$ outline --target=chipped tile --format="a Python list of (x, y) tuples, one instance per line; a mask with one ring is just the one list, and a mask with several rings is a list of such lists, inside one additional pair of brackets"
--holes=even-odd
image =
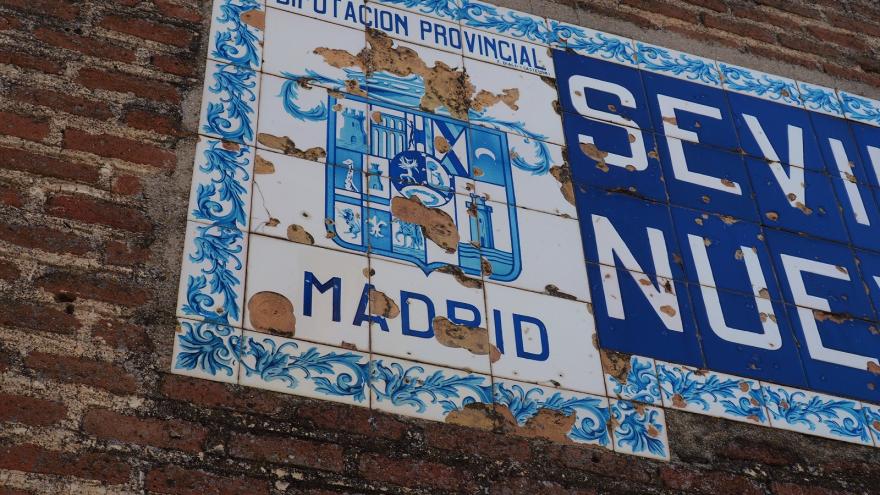
[(612, 432), (615, 452), (662, 460), (669, 460), (670, 456), (664, 409), (624, 400), (610, 399), (610, 405)]

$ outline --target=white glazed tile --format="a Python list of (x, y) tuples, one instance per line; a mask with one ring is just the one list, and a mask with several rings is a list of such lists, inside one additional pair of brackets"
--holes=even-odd
[[(556, 144), (539, 141), (514, 134), (507, 134), (510, 166), (516, 205), (520, 207), (573, 218), (577, 218), (577, 211), (573, 201), (573, 186), (570, 169), (563, 156), (563, 147)], [(566, 188), (571, 188), (572, 202), (568, 201), (564, 196)], [(479, 181), (476, 186), (477, 193), (482, 192)], [(491, 200), (497, 201), (498, 197)]]
[(188, 221), (184, 245), (184, 252), (178, 294), (177, 315), (185, 318), (208, 321), (240, 327), (241, 321), (244, 289), (243, 285), (247, 254), (247, 237), (241, 230), (221, 225), (209, 225)]
[[(349, 175), (348, 167), (327, 165), (260, 149), (256, 155), (260, 157), (261, 169), (255, 174), (251, 224), (251, 232), (327, 248), (364, 254), (367, 248), (365, 208), (356, 201), (357, 196), (338, 196), (342, 198), (328, 203), (328, 188), (335, 190), (334, 184), (342, 184), (342, 191)], [(355, 172), (351, 177), (358, 188), (362, 188), (363, 178)]]
[[(579, 225), (578, 221), (560, 216), (490, 202), (494, 248), (481, 244), (481, 254), (491, 262), (493, 267), (491, 274), (486, 275), (486, 279), (496, 283), (590, 303), (589, 292)], [(513, 252), (513, 269), (508, 257), (502, 258), (501, 254)], [(520, 265), (518, 273), (515, 267), (518, 258)], [(519, 234), (513, 234), (514, 228)], [(515, 216), (515, 221), (510, 220)]]
[[(368, 301), (361, 295), (369, 293), (368, 260), (366, 256), (350, 254), (256, 235), (250, 238), (249, 263), (247, 278), (244, 328), (264, 332), (274, 331), (290, 337), (340, 347), (369, 351), (369, 322)], [(291, 317), (295, 318), (295, 331), (290, 327)]]
[(420, 15), (438, 18), (457, 24), (457, 14), (459, 7), (459, 0), (370, 0), (370, 3), (390, 6)]
[(184, 319), (178, 319), (174, 340), (171, 364), (171, 373), (227, 383), (237, 383), (239, 370), (238, 351), (242, 330), (230, 326)]
[[(374, 104), (382, 105), (386, 103), (408, 107), (422, 112), (426, 111), (440, 115), (455, 115), (456, 119), (464, 122), (466, 103), (463, 99), (464, 84), (460, 76), (464, 71), (464, 62), (460, 52), (452, 53), (404, 41), (375, 36), (368, 32), (367, 43), (369, 50), (381, 54), (370, 60), (369, 65), (371, 75), (367, 82), (367, 92)], [(430, 80), (426, 84), (426, 76)]]
[(248, 228), (251, 202), (251, 194), (253, 173), (254, 151), (252, 147), (201, 136), (196, 148), (195, 161), (189, 204), (188, 219), (193, 221), (202, 223), (226, 225), (244, 230)]
[(515, 41), (492, 35), (477, 29), (463, 27), (462, 31), (463, 39), (463, 53), (466, 57), (494, 64), (508, 68), (551, 78), (555, 76), (555, 70), (551, 51), (547, 45), (532, 43), (519, 39)]
[[(386, 4), (381, 4), (368, 0), (368, 8), (378, 11), (379, 21), (374, 22), (369, 26), (374, 33), (381, 33), (390, 38), (435, 49), (454, 54), (461, 55), (464, 41), (460, 27), (457, 22), (421, 15)], [(368, 38), (372, 35), (368, 29)]]
[(638, 63), (641, 69), (676, 78), (716, 87), (721, 87), (721, 77), (714, 60), (709, 59), (662, 47), (642, 42), (636, 42)]
[(612, 437), (609, 432), (609, 400), (605, 397), (579, 393), (515, 381), (494, 379), (494, 399), (497, 407), (507, 408), (519, 427), (528, 427), (529, 423), (534, 417), (547, 411), (555, 414), (560, 413), (568, 417), (575, 415), (574, 426), (565, 436), (574, 443), (595, 445), (611, 450)]
[(278, 9), (300, 15), (364, 31), (365, 26), (362, 20), (367, 21), (361, 17), (361, 10), (367, 2), (363, 0), (343, 0), (328, 2), (321, 0), (265, 0), (267, 7)]
[(768, 411), (771, 425), (777, 428), (854, 443), (869, 445), (873, 445), (860, 402), (834, 397), (829, 395), (762, 382), (765, 403)]
[[(492, 351), (488, 334), (482, 284), (479, 280), (474, 280), (466, 286), (452, 276), (434, 271), (429, 276), (415, 266), (382, 260), (371, 256), (370, 263), (372, 285), (392, 302), (394, 306), (378, 305), (372, 308), (374, 316), (371, 331), (371, 350), (375, 353), (485, 374), (490, 374), (490, 355)], [(486, 336), (474, 338), (474, 345), (461, 346), (451, 333), (435, 331), (440, 317), (465, 325)], [(393, 307), (392, 311), (385, 311), (385, 307)]]
[(558, 144), (564, 144), (561, 119), (553, 104), (558, 99), (555, 85), (549, 83), (540, 76), (466, 58), (465, 67), (470, 83), (474, 86), (474, 96), (484, 92), (502, 98), (488, 106), (472, 105), (469, 119), (471, 124), (494, 128), (503, 131)]
[(655, 405), (662, 405), (661, 395), (654, 358), (625, 354), (603, 349), (600, 352), (602, 356), (602, 364), (605, 380), (605, 384), (608, 395), (615, 398)]
[(747, 68), (719, 62), (718, 64), (721, 74), (723, 86), (727, 90), (791, 106), (802, 107), (803, 105), (797, 90), (797, 82), (793, 79), (778, 76)]
[(463, 27), (469, 27), (494, 33), (519, 40), (546, 45), (548, 32), (545, 18), (507, 8), (473, 0), (461, 0), (458, 16)]
[(455, 416), (471, 404), (476, 407), (482, 404), (492, 404), (492, 382), (489, 376), (389, 357), (374, 354), (371, 363), (370, 389), (372, 409), (434, 421), (445, 421), (451, 415)]
[(866, 424), (871, 433), (872, 438), (875, 446), (880, 446), (880, 406), (878, 406), (866, 403), (862, 403), (862, 410), (865, 414)]
[(487, 308), (493, 316), (489, 319), (490, 340), (501, 353), (500, 358), (492, 363), (492, 376), (601, 395), (606, 394), (604, 386), (593, 318), (586, 303), (533, 293), (488, 282), (485, 286)]
[(670, 456), (664, 409), (622, 400), (610, 399), (611, 421), (613, 428), (614, 452), (629, 454), (661, 460), (669, 460)]
[(838, 90), (838, 95), (845, 117), (850, 120), (855, 121), (874, 126), (880, 127), (880, 101), (856, 95), (842, 90)]
[(368, 385), (369, 381), (369, 354), (249, 331), (244, 331), (241, 347), (241, 369), (239, 375), (239, 385), (252, 387), (317, 399), (326, 400), (364, 407), (369, 407)]
[(200, 133), (218, 137), (224, 140), (247, 144), (253, 144), (257, 116), (258, 100), (260, 93), (260, 78), (257, 72), (240, 66), (208, 60), (206, 67), (199, 128)]
[[(366, 45), (365, 31), (332, 25), (326, 22), (274, 9), (268, 9), (266, 20), (266, 35), (268, 42), (264, 49), (264, 58), (263, 71), (275, 75), (293, 79), (305, 79), (309, 83), (337, 90), (345, 87), (347, 81), (362, 81), (366, 69), (356, 57), (363, 51)], [(327, 32), (332, 32), (332, 36), (327, 36)]]
[(806, 109), (837, 117), (843, 117), (843, 112), (840, 102), (834, 89), (798, 81), (797, 83), (798, 91)]
[(664, 362), (657, 362), (656, 366), (663, 403), (666, 408), (681, 409), (692, 412), (744, 422), (769, 425), (760, 384), (758, 381), (710, 371), (698, 370), (681, 365)]
[(618, 63), (634, 67), (638, 66), (634, 41), (630, 39), (584, 27), (577, 26), (553, 20), (548, 20), (550, 34), (549, 39), (563, 48), (572, 50), (580, 55)]
[(212, 11), (208, 53), (211, 58), (256, 70), (260, 69), (264, 39), (264, 33), (258, 26), (265, 10), (262, 1), (250, 0), (215, 0)]
[[(332, 151), (328, 141), (341, 135), (339, 131), (349, 115), (361, 124), (357, 146), (361, 152), (366, 150), (369, 130), (369, 125), (366, 118), (366, 103), (353, 96), (329, 92), (324, 88), (313, 86), (306, 88), (299, 85), (296, 81), (265, 74), (263, 78), (263, 95), (261, 103), (257, 140), (257, 147), (321, 162), (340, 164), (352, 155), (335, 152), (331, 157), (326, 156)], [(337, 129), (336, 136), (328, 134), (328, 125), (334, 125)], [(336, 143), (331, 141), (332, 148), (337, 149)]]

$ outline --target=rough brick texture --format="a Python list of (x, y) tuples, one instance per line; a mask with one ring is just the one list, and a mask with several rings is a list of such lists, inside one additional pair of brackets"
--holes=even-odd
[[(449, 493), (526, 494), (663, 493), (810, 494), (876, 493), (880, 484), (880, 450), (678, 412), (667, 414), (673, 461), (661, 463), (599, 450), (401, 418), (366, 410), (168, 374), (186, 207), (195, 145), (195, 127), (207, 49), (209, 3), (196, 0), (0, 0), (0, 494), (101, 493), (236, 494), (444, 494)], [(655, 42), (657, 36), (685, 36), (698, 54), (712, 55), (707, 46), (734, 49), (768, 66), (780, 61), (801, 67), (805, 81), (828, 75), (848, 89), (880, 84), (880, 7), (875, 0), (506, 0), (501, 3), (601, 29), (624, 25), (624, 34)]]

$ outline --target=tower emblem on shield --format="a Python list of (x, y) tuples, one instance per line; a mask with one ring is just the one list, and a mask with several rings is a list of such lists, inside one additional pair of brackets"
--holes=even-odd
[[(412, 263), (427, 273), (447, 265), (458, 266), (464, 273), (475, 276), (489, 272), (487, 263), (491, 265), (491, 279), (506, 281), (517, 279), (521, 268), (516, 212), (507, 140), (504, 132), (485, 127), (471, 126), (460, 120), (424, 112), (388, 101), (349, 95), (341, 100), (332, 95), (328, 99), (327, 145), (328, 155), (326, 171), (326, 216), (336, 243), (344, 248)], [(394, 197), (417, 199), (424, 206), (442, 211), (454, 221), (460, 240), (456, 249), (445, 249), (425, 237), (422, 226), (404, 221), (393, 214), (391, 204)]]

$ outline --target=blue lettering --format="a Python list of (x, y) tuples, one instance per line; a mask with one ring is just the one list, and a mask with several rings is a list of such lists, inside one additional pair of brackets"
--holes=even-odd
[(314, 275), (312, 272), (306, 271), (304, 279), (303, 314), (306, 316), (312, 316), (312, 308), (313, 302), (312, 295), (312, 289), (316, 289), (322, 294), (332, 289), (332, 295), (333, 305), (332, 307), (333, 321), (337, 322), (341, 321), (341, 308), (340, 304), (341, 292), (341, 279), (338, 277), (334, 277), (322, 284)]
[[(434, 333), (432, 324), (435, 316), (435, 311), (433, 303), (427, 296), (418, 293), (406, 291), (401, 291), (401, 299), (400, 303), (401, 309), (402, 334), (422, 338), (432, 338)], [(427, 328), (423, 330), (419, 330), (412, 328), (410, 318), (410, 312), (414, 301), (419, 301), (424, 303), (427, 315)]]
[(362, 326), (363, 323), (369, 321), (378, 324), (382, 331), (388, 332), (389, 328), (386, 320), (384, 317), (377, 315), (372, 315), (369, 310), (370, 306), (370, 293), (375, 287), (367, 282), (364, 286), (352, 324), (356, 326)]
[[(458, 301), (448, 300), (447, 303), (447, 316), (449, 320), (456, 324), (472, 327), (476, 327), (480, 326), (481, 320), (481, 315), (478, 308), (470, 304)], [(459, 309), (468, 311), (471, 314), (471, 318), (467, 319), (459, 317), (457, 311)]]
[[(549, 351), (548, 336), (546, 327), (542, 321), (534, 317), (513, 313), (514, 336), (517, 352), (517, 356), (527, 359), (538, 361), (544, 361), (548, 359), (549, 355)], [(528, 323), (538, 330), (541, 346), (541, 350), (537, 353), (524, 350), (524, 331), (523, 324)]]

